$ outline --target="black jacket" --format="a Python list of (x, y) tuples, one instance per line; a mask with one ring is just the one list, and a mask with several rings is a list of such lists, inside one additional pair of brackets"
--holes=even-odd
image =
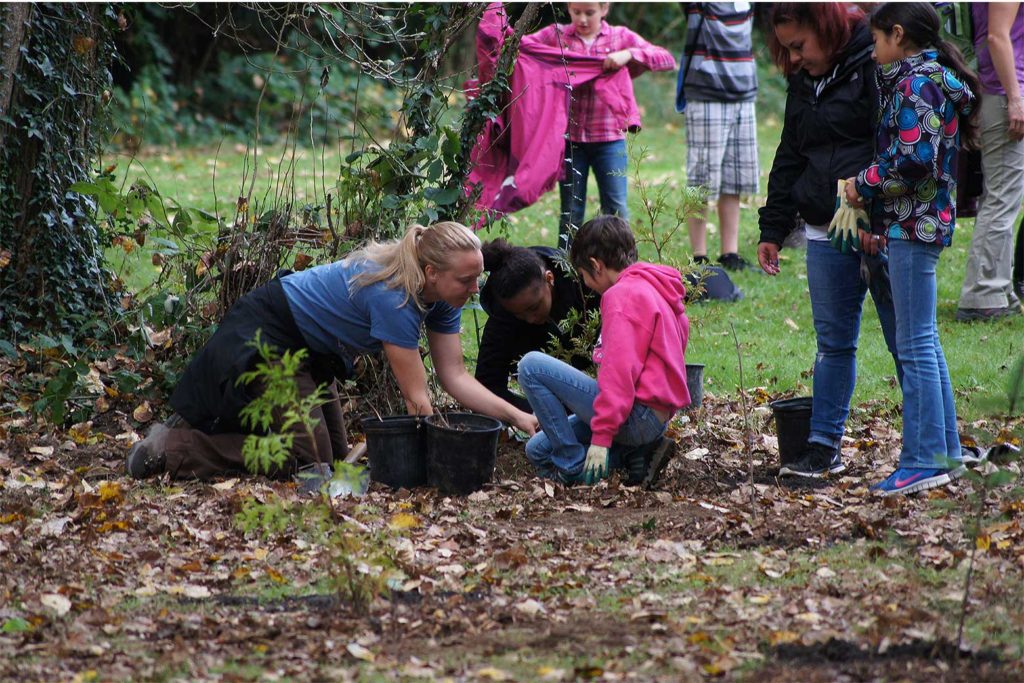
[[(564, 346), (569, 347), (571, 338), (580, 334), (580, 329), (571, 329), (565, 335), (559, 331), (558, 323), (566, 318), (572, 310), (587, 312), (599, 309), (599, 296), (585, 289), (581, 282), (566, 274), (561, 263), (565, 258), (563, 251), (550, 247), (536, 246), (531, 248), (541, 256), (547, 269), (554, 274), (551, 315), (547, 324), (535, 325), (518, 319), (502, 307), (485, 283), (480, 293), (481, 305), (489, 317), (484, 327), (475, 373), (476, 379), (492, 392), (524, 411), (532, 412), (528, 400), (509, 391), (509, 380), (519, 359), (527, 352), (546, 349), (553, 335), (558, 337)], [(592, 362), (591, 357), (573, 357), (572, 365), (582, 370), (590, 369)]]
[(802, 69), (789, 78), (787, 102), (782, 135), (769, 178), (767, 199), (759, 214), (760, 240), (781, 246), (785, 238), (794, 229), (797, 213), (811, 225), (828, 225), (834, 214), (838, 179), (854, 176), (870, 164), (873, 158), (878, 97), (874, 73), (876, 66), (871, 57), (872, 39), (866, 20), (855, 28), (848, 44), (839, 58), (837, 75), (816, 95), (813, 79)]

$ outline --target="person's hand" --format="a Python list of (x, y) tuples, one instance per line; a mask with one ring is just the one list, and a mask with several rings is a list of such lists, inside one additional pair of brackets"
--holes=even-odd
[(863, 229), (859, 229), (859, 242), (862, 250), (867, 254), (871, 256), (876, 256), (882, 252), (886, 247), (887, 242), (885, 236), (874, 235)]
[(1019, 141), (1024, 139), (1024, 97), (1018, 97), (1013, 99), (1008, 100), (1008, 136), (1013, 141)]
[(847, 205), (857, 209), (864, 209), (864, 203), (863, 199), (856, 190), (856, 177), (851, 177), (846, 179), (844, 192)]
[(606, 476), (608, 472), (608, 448), (596, 445), (591, 445), (588, 449), (583, 471), (583, 482), (589, 485), (595, 484)]
[(608, 54), (603, 63), (603, 69), (606, 71), (614, 71), (619, 69), (626, 65), (632, 60), (632, 53), (628, 50), (622, 50)]
[(764, 272), (772, 276), (776, 275), (780, 272), (779, 261), (779, 252), (780, 248), (775, 244), (770, 242), (762, 242), (758, 244), (757, 255), (758, 261)]
[(534, 436), (539, 429), (539, 421), (536, 416), (521, 410), (516, 410), (511, 421), (516, 428), (524, 432), (530, 436)]

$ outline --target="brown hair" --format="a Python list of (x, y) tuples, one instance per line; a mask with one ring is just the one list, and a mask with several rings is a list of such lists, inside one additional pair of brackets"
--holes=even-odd
[(767, 32), (768, 46), (774, 62), (787, 77), (798, 71), (790, 62), (788, 50), (780, 44), (775, 34), (774, 28), (782, 24), (794, 23), (808, 28), (816, 34), (819, 44), (825, 49), (832, 48), (830, 58), (834, 61), (837, 55), (845, 48), (851, 37), (855, 26), (864, 19), (864, 12), (854, 4), (833, 2), (817, 3), (775, 3), (770, 22), (773, 30)]
[(608, 268), (620, 271), (637, 261), (638, 257), (635, 239), (627, 221), (616, 215), (602, 215), (590, 220), (578, 229), (571, 245), (569, 256), (574, 268), (592, 273), (591, 258), (599, 260)]

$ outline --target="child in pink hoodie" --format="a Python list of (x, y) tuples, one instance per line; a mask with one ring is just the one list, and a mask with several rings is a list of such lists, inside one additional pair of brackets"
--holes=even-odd
[(627, 221), (615, 216), (600, 216), (582, 225), (573, 240), (569, 256), (587, 286), (601, 294), (602, 333), (593, 357), (599, 369), (596, 380), (563, 362), (537, 351), (526, 354), (518, 364), (519, 382), (543, 429), (526, 444), (527, 457), (541, 475), (568, 483), (593, 483), (607, 475), (610, 466), (626, 466), (628, 483), (652, 486), (674, 452), (674, 443), (663, 434), (674, 413), (690, 403), (684, 357), (689, 327), (684, 305), (685, 289), (681, 273), (670, 267), (637, 261), (636, 244)]

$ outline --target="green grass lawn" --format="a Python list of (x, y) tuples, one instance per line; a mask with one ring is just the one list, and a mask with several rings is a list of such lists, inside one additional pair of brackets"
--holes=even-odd
[[(746, 298), (737, 303), (692, 305), (689, 311), (692, 327), (686, 360), (706, 364), (706, 394), (722, 396), (734, 392), (740, 383), (732, 325), (741, 343), (745, 387), (763, 387), (772, 394), (790, 391), (809, 394), (815, 350), (803, 250), (783, 250), (781, 275), (771, 278), (754, 269), (734, 275)], [(1005, 389), (1009, 366), (1024, 350), (1024, 317), (985, 324), (962, 324), (953, 322), (974, 220), (960, 221), (953, 246), (944, 253), (940, 263), (938, 312), (942, 339), (962, 416), (970, 421), (1006, 410)], [(165, 196), (187, 206), (198, 206), (230, 219), (244, 178), (252, 178), (253, 167), (242, 145), (226, 143), (217, 148), (166, 149), (116, 159), (129, 178), (146, 177)], [(640, 174), (647, 184), (669, 183), (681, 193), (685, 180), (685, 131), (666, 94), (674, 91), (674, 73), (648, 74), (638, 81), (638, 100), (645, 109), (646, 127), (631, 142), (632, 154), (647, 150)], [(763, 203), (768, 174), (780, 134), (780, 104), (783, 97), (781, 79), (764, 69), (758, 115), (762, 193), (745, 201), (741, 215), (741, 254), (753, 262), (758, 239), (757, 208)], [(865, 307), (858, 361), (859, 380), (853, 402), (900, 401), (892, 360), (885, 348), (875, 312), (869, 302)], [(481, 236), (485, 239), (506, 234), (513, 243), (527, 245), (557, 243), (558, 191), (551, 191), (536, 204), (512, 216)], [(329, 180), (349, 147), (347, 143), (325, 152), (298, 149), (295, 167), (296, 197), (316, 197), (322, 192), (323, 166)], [(281, 148), (264, 149), (255, 167), (255, 196), (271, 186), (280, 172)], [(144, 252), (124, 261), (126, 281), (140, 286), (152, 279), (153, 271)], [(483, 312), (464, 315), (466, 357), (472, 361), (476, 354), (476, 326), (484, 324)], [(690, 257), (685, 227), (669, 245), (668, 256), (686, 262)], [(644, 215), (632, 177), (629, 204), (634, 220)], [(588, 197), (588, 218), (598, 210), (596, 186), (592, 179)], [(708, 247), (713, 258), (719, 243), (712, 213)], [(651, 260), (653, 253), (645, 244), (640, 256)], [(123, 258), (115, 254), (115, 266)]]

